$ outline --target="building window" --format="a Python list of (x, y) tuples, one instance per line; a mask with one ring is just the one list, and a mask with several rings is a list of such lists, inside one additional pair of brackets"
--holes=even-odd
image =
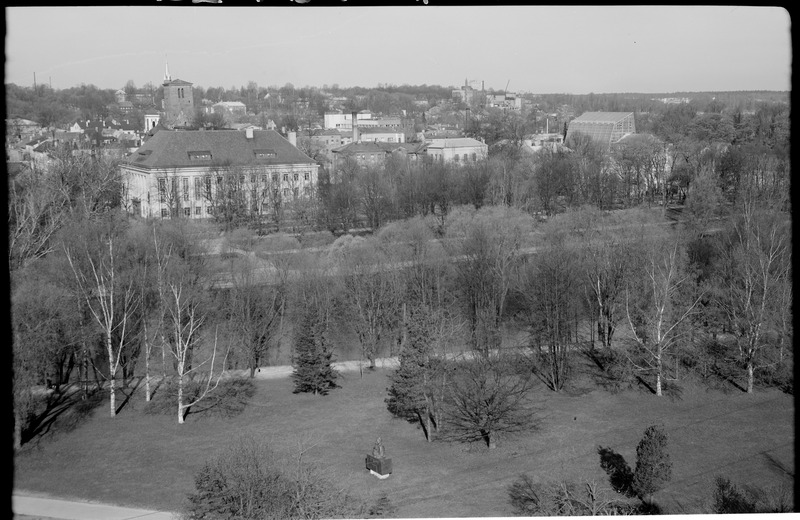
[(299, 193), (299, 188), (295, 187), (294, 189), (293, 187), (293, 195), (296, 199), (298, 197)]
[(206, 176), (205, 179), (205, 194), (206, 196), (210, 201), (211, 197), (211, 189), (212, 185), (210, 176)]
[(465, 153), (464, 152), (463, 157), (464, 162), (467, 162), (468, 160), (468, 155), (469, 154)]
[(294, 173), (293, 175), (293, 179), (295, 182), (299, 180), (299, 175), (298, 173)]
[(288, 197), (289, 193), (289, 188), (284, 188), (283, 191), (283, 195), (284, 197)]
[(169, 210), (165, 208), (162, 208), (161, 211), (161, 217), (163, 218), (167, 218), (169, 215)]
[(203, 160), (204, 161), (209, 161), (212, 159), (212, 155), (210, 151), (188, 151), (188, 156), (190, 160), (197, 161)]
[(187, 207), (183, 209), (185, 218), (186, 217), (190, 217), (191, 215), (191, 208), (189, 207)]
[(267, 182), (268, 176), (266, 175), (262, 175), (262, 184), (266, 185), (268, 181)]
[(206, 206), (206, 213), (210, 215), (211, 213), (212, 215), (212, 207), (208, 206), (207, 208)]
[(277, 157), (277, 153), (273, 150), (254, 150), (255, 157), (258, 158), (262, 159), (267, 158), (275, 158)]
[(277, 183), (278, 181), (278, 174), (272, 174), (271, 178), (273, 183)]
[(162, 178), (157, 180), (158, 181), (159, 202), (163, 203), (165, 201), (166, 195), (166, 179)]
[(196, 206), (195, 209), (195, 215), (200, 216), (202, 215), (202, 207), (198, 206)]
[(309, 172), (305, 172), (304, 175), (304, 179), (305, 181), (309, 181), (310, 179), (310, 174)]
[(180, 180), (182, 180), (182, 184), (183, 198), (184, 202), (189, 200), (189, 187), (188, 178), (184, 177)]
[(474, 153), (473, 152), (472, 157), (473, 162), (477, 162), (477, 155), (478, 154)]
[(455, 162), (459, 162), (460, 160), (460, 156), (457, 154), (454, 155), (454, 160)]
[(251, 174), (250, 177), (250, 183), (255, 185), (257, 182), (257, 177), (255, 174)]
[(283, 174), (283, 180), (284, 182), (288, 182), (289, 178), (288, 174)]
[(202, 178), (198, 177), (195, 177), (194, 182), (195, 201), (196, 200), (201, 200), (203, 188), (203, 183)]

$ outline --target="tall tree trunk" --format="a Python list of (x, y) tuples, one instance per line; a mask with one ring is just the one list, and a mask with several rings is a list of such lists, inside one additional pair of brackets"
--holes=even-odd
[(752, 360), (748, 360), (747, 365), (747, 393), (752, 394), (754, 385), (754, 366)]
[(185, 366), (183, 361), (179, 359), (177, 364), (178, 374), (178, 394), (177, 398), (178, 404), (178, 424), (184, 424), (184, 404), (183, 400), (184, 386), (184, 368)]
[(115, 385), (115, 369), (114, 355), (110, 331), (107, 331), (106, 337), (107, 339), (106, 344), (108, 352), (109, 362), (109, 383), (110, 405), (110, 416), (114, 418), (116, 414)]
[(22, 442), (22, 429), (23, 419), (22, 415), (21, 410), (15, 408), (14, 415), (14, 450), (20, 450)]
[(660, 354), (657, 359), (657, 363), (656, 386), (656, 396), (662, 396), (662, 360)]

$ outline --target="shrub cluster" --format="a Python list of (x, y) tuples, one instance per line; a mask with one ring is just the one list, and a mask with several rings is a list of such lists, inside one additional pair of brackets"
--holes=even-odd
[[(298, 458), (294, 464), (281, 460), (263, 443), (249, 436), (242, 436), (237, 439), (218, 456), (208, 461), (195, 476), (195, 492), (187, 497), (185, 516), (189, 520), (209, 520), (234, 519), (241, 520), (347, 518), (363, 517), (368, 509), (363, 502), (340, 491), (311, 465)], [(388, 506), (385, 500), (379, 509), (385, 510)], [(379, 510), (374, 507), (368, 510), (374, 513)]]

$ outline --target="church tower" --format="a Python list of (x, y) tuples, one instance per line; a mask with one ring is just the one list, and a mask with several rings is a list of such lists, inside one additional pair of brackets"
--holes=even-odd
[(178, 128), (188, 126), (194, 118), (195, 114), (195, 109), (193, 99), (192, 83), (177, 79), (173, 80), (168, 69), (168, 63), (165, 63), (165, 75), (163, 83), (164, 93), (163, 109), (165, 113), (165, 119), (167, 124)]

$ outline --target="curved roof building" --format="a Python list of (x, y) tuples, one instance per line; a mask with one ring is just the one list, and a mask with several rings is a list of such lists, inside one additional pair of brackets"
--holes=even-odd
[(628, 135), (636, 134), (634, 116), (633, 112), (586, 112), (569, 123), (567, 132), (566, 141), (569, 142), (572, 136), (577, 133), (585, 134), (594, 141), (606, 148), (618, 142)]

